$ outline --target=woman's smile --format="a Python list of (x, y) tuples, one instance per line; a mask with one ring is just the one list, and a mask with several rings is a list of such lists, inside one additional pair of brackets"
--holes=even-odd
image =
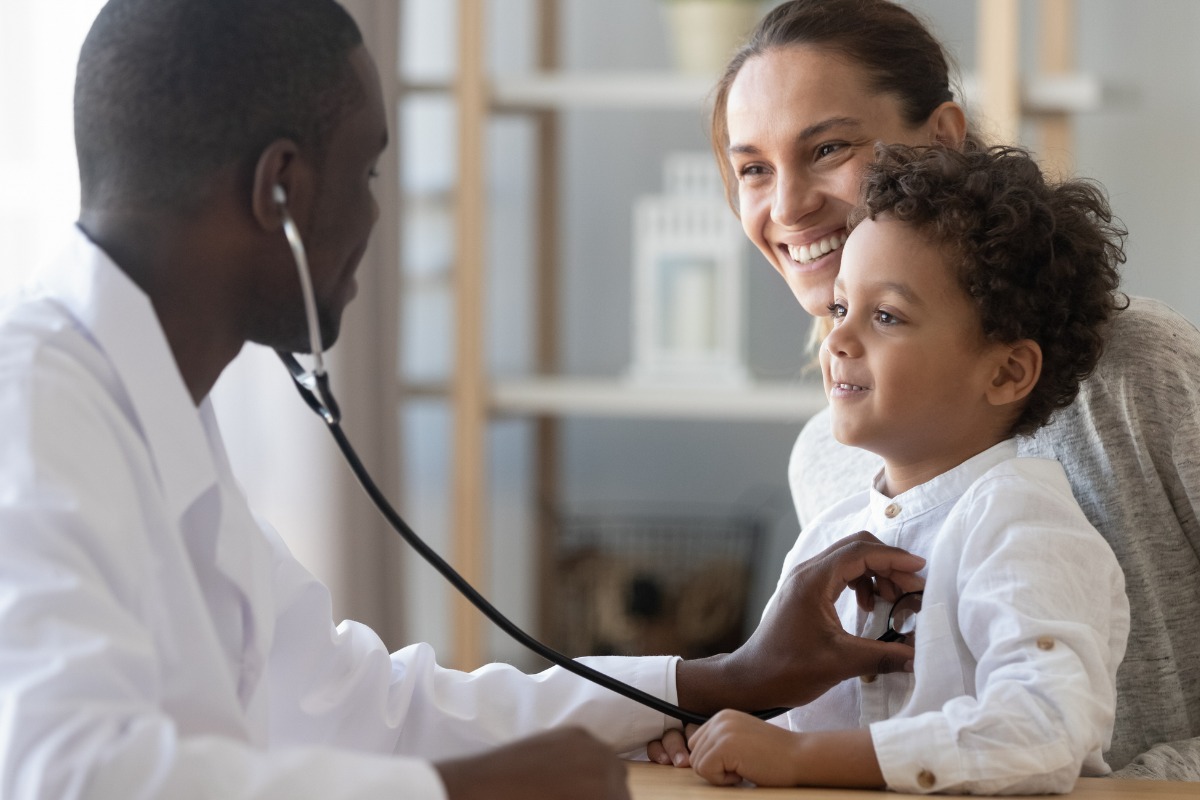
[(807, 244), (794, 245), (790, 244), (785, 246), (791, 259), (801, 266), (806, 266), (815, 262), (823, 256), (841, 248), (845, 244), (847, 233), (843, 230)]

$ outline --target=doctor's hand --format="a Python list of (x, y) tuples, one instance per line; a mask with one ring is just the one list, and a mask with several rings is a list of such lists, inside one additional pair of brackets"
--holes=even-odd
[(748, 641), (732, 653), (678, 663), (676, 677), (679, 704), (685, 709), (707, 715), (728, 707), (747, 711), (784, 706), (794, 707), (808, 703), (847, 678), (911, 670), (912, 647), (898, 642), (886, 643), (851, 635), (842, 628), (834, 604), (845, 590), (854, 589), (861, 604), (869, 608), (877, 590), (887, 596), (923, 588), (924, 579), (914, 574), (926, 565), (923, 558), (884, 544), (867, 532), (860, 532), (839, 541), (811, 559), (796, 566), (784, 577), (759, 625)]
[(630, 800), (625, 766), (606, 745), (582, 729), (564, 728), (521, 740), (474, 757), (434, 764), (445, 786), (449, 800), (522, 800), (535, 796), (544, 800)]

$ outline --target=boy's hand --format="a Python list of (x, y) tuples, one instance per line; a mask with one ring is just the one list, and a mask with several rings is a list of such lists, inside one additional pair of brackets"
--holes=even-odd
[(435, 764), (451, 800), (523, 800), (532, 796), (549, 800), (630, 800), (625, 766), (608, 747), (582, 729), (565, 728), (538, 735), (476, 756)]
[(668, 730), (660, 739), (647, 744), (647, 755), (650, 761), (665, 765), (671, 765), (683, 768), (691, 766), (690, 755), (687, 742), (687, 738), (692, 736), (698, 729), (698, 725), (690, 724), (683, 731), (676, 729)]
[(740, 712), (723, 711), (712, 718), (690, 738), (692, 765), (697, 774), (714, 785), (734, 785), (746, 779), (759, 786), (790, 786), (803, 785), (836, 787), (883, 788), (885, 784), (875, 753), (869, 729), (798, 733), (781, 728)]
[(690, 737), (691, 763), (696, 773), (713, 785), (735, 785), (746, 779), (760, 786), (793, 786), (800, 783), (803, 772), (800, 749), (801, 735), (773, 725), (741, 712), (726, 710), (714, 716)]
[(904, 592), (923, 588), (924, 580), (913, 573), (924, 567), (924, 559), (884, 544), (865, 531), (839, 541), (811, 559), (796, 566), (781, 583), (774, 602), (749, 640), (733, 653), (678, 663), (676, 677), (680, 706), (698, 713), (714, 713), (724, 708), (755, 710), (781, 706), (794, 707), (808, 703), (841, 681), (853, 677), (911, 670), (913, 648), (901, 643), (885, 643), (853, 636), (843, 629), (834, 604), (846, 588), (853, 588), (860, 598), (873, 593), (876, 585)]

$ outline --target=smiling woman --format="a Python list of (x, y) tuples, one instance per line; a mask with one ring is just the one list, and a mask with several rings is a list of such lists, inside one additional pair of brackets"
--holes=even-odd
[[(875, 144), (956, 144), (975, 140), (949, 90), (946, 53), (932, 33), (901, 4), (882, 0), (789, 0), (776, 6), (731, 60), (716, 90), (712, 123), (713, 147), (745, 232), (806, 310), (828, 330), (830, 304), (855, 309), (835, 299), (834, 282), (840, 271), (869, 240), (843, 242), (848, 212), (858, 198), (858, 178), (873, 156)], [(1090, 520), (1107, 538), (1127, 575), (1135, 630), (1122, 670), (1109, 764), (1130, 774), (1185, 775), (1195, 779), (1200, 742), (1197, 654), (1188, 622), (1163, 610), (1200, 607), (1198, 583), (1173, 576), (1197, 573), (1200, 418), (1196, 380), (1200, 358), (1200, 333), (1186, 318), (1158, 300), (1135, 296), (1103, 333), (1108, 339), (1101, 360), (1074, 402), (1060, 409), (1037, 435), (1017, 438), (1021, 456), (1058, 459)], [(823, 511), (870, 484), (882, 461), (867, 450), (845, 446), (834, 438), (836, 415), (828, 409), (810, 420), (798, 436), (788, 470), (798, 518), (805, 528)], [(1134, 264), (1177, 265), (1191, 226), (1180, 223), (1156, 238), (1154, 224), (1133, 224), (1137, 206), (1109, 180), (1113, 167), (1096, 161), (1106, 171), (1092, 170), (1122, 202), (1120, 209), (1137, 248), (1168, 240), (1173, 250), (1156, 261), (1131, 250)], [(848, 368), (833, 378), (845, 400), (860, 409), (882, 394), (867, 376)], [(1175, 270), (1168, 296), (1184, 305), (1194, 293), (1178, 290), (1194, 277)], [(1174, 174), (1195, 148), (1163, 148)], [(1144, 208), (1172, 209), (1167, 192), (1155, 190)], [(1081, 155), (1103, 138), (1095, 130), (1079, 139)], [(1166, 141), (1160, 129), (1148, 129), (1140, 141)], [(1004, 318), (1005, 304), (987, 303), (983, 311)], [(855, 351), (845, 332), (829, 341)], [(929, 432), (909, 423), (914, 442)], [(1134, 76), (1141, 68), (1131, 61), (1122, 67)], [(1117, 5), (1106, 11), (1114, 31)], [(1152, 146), (1138, 149), (1150, 164)], [(902, 254), (911, 259), (923, 255), (909, 248)], [(1156, 42), (1141, 57), (1163, 50)], [(1145, 288), (1129, 281), (1131, 295)], [(1043, 337), (1058, 347), (1062, 336)], [(1172, 96), (1170, 108), (1185, 105)], [(891, 241), (893, 254), (903, 242)]]
[(36, 263), (49, 257), (64, 224), (74, 219), (78, 209), (78, 181), (73, 144), (71, 117), (72, 88), (78, 49), (90, 24), (102, 4), (102, 0), (64, 0), (54, 3), (0, 3), (0, 102), (4, 109), (4, 123), (0, 127), (0, 294), (12, 291), (27, 277)]

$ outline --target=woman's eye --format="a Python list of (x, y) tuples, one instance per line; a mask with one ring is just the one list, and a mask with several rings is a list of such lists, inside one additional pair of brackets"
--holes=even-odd
[(840, 142), (823, 143), (817, 147), (815, 153), (817, 160), (826, 158), (844, 148), (847, 144)]
[(750, 164), (738, 168), (737, 172), (739, 179), (746, 180), (752, 180), (760, 177), (766, 174), (766, 169), (760, 165), (754, 164)]

